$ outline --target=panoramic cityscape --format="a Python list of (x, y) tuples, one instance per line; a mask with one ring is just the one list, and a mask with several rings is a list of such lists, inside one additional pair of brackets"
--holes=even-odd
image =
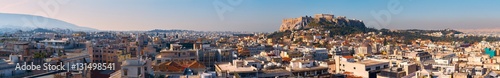
[(500, 21), (500, 5), (500, 1), (487, 0), (481, 1), (455, 0), (342, 0), (192, 0), (34, 0), (0, 0), (0, 78), (500, 78)]

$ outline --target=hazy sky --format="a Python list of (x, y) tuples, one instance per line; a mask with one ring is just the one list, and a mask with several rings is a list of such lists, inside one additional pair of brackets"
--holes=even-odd
[[(312, 15), (320, 13), (332, 13), (338, 16), (347, 16), (347, 18), (360, 19), (372, 27), (378, 28), (401, 29), (443, 29), (447, 28), (458, 29), (483, 29), (496, 27), (500, 27), (500, 0), (398, 0), (299, 0), (201, 0), (0, 0), (0, 13), (11, 13), (37, 15), (58, 19), (81, 26), (89, 27), (104, 30), (140, 30), (163, 29), (180, 29), (197, 30), (220, 31), (262, 31), (266, 32), (277, 31), (281, 23), (281, 19), (298, 17), (306, 15)], [(217, 11), (221, 8), (227, 11)]]

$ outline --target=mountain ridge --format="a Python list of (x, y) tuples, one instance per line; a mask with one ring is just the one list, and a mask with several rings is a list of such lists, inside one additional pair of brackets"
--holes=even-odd
[[(25, 31), (33, 30), (39, 28), (48, 29), (52, 29), (56, 28), (61, 29), (68, 29), (74, 31), (100, 31), (97, 29), (86, 27), (79, 26), (68, 22), (52, 18), (40, 16), (24, 14), (3, 13), (0, 13), (0, 32), (12, 32), (20, 30)], [(39, 22), (33, 23), (35, 22), (33, 21), (41, 21)]]
[(344, 36), (348, 36), (354, 34), (364, 34), (372, 32), (382, 36), (388, 36), (402, 40), (400, 42), (406, 43), (410, 43), (414, 40), (426, 40), (448, 42), (459, 41), (463, 41), (469, 43), (479, 42), (483, 40), (488, 41), (494, 41), (500, 39), (500, 38), (494, 37), (469, 36), (463, 36), (455, 34), (463, 34), (463, 32), (451, 29), (434, 30), (412, 29), (384, 29), (386, 28), (378, 29), (366, 27), (362, 21), (353, 19), (354, 20), (344, 20), (347, 22), (342, 22), (342, 20), (347, 19), (343, 16), (340, 17), (341, 21), (337, 18), (334, 18), (332, 14), (317, 14), (313, 17), (307, 16), (296, 18), (287, 19), (283, 20), (282, 24), (279, 31), (274, 32), (267, 35), (268, 38), (279, 39), (290, 38), (290, 39), (294, 38), (298, 36), (309, 36), (310, 39), (312, 35), (329, 36), (329, 37)]

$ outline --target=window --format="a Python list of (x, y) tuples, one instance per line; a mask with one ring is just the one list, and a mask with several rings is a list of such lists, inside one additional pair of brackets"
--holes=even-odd
[(356, 69), (356, 67), (353, 67), (353, 69)]
[(371, 70), (371, 68), (367, 68), (364, 70), (369, 71)]
[(141, 68), (139, 67), (136, 69), (138, 70), (137, 75), (140, 75), (141, 73)]
[(380, 70), (380, 67), (376, 67), (376, 70)]
[(128, 69), (123, 69), (123, 72), (124, 76), (127, 76), (128, 72)]
[(190, 53), (190, 56), (195, 56), (197, 54), (193, 53)]
[(388, 65), (384, 65), (384, 68), (388, 68)]

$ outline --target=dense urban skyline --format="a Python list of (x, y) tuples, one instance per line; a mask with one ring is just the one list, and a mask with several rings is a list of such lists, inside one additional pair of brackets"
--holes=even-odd
[(151, 0), (145, 1), (123, 0), (0, 0), (0, 78), (500, 78), (500, 21), (500, 8), (499, 1), (406, 0), (281, 0)]
[(247, 31), (270, 32), (278, 30), (282, 19), (289, 18), (294, 18), (298, 16), (311, 15), (321, 13), (326, 13), (333, 14), (337, 16), (348, 16), (348, 18), (361, 19), (366, 23), (368, 27), (396, 29), (443, 29), (447, 28), (456, 29), (483, 29), (498, 28), (498, 23), (494, 20), (500, 20), (500, 5), (496, 5), (500, 1), (483, 1), (479, 2), (473, 1), (457, 1), (445, 0), (439, 1), (427, 0), (373, 1), (344, 0), (326, 1), (309, 1), (301, 0), (285, 1), (249, 0), (229, 2), (224, 0), (205, 0), (201, 1), (189, 0), (169, 0), (165, 1), (155, 0), (150, 1), (114, 0), (101, 1), (87, 0), (36, 1), (20, 0), (4, 0), (0, 5), (0, 13), (9, 13), (35, 15), (58, 19), (81, 26), (94, 28), (102, 30), (116, 30), (120, 31), (129, 30), (173, 29), (180, 29), (210, 31)]

